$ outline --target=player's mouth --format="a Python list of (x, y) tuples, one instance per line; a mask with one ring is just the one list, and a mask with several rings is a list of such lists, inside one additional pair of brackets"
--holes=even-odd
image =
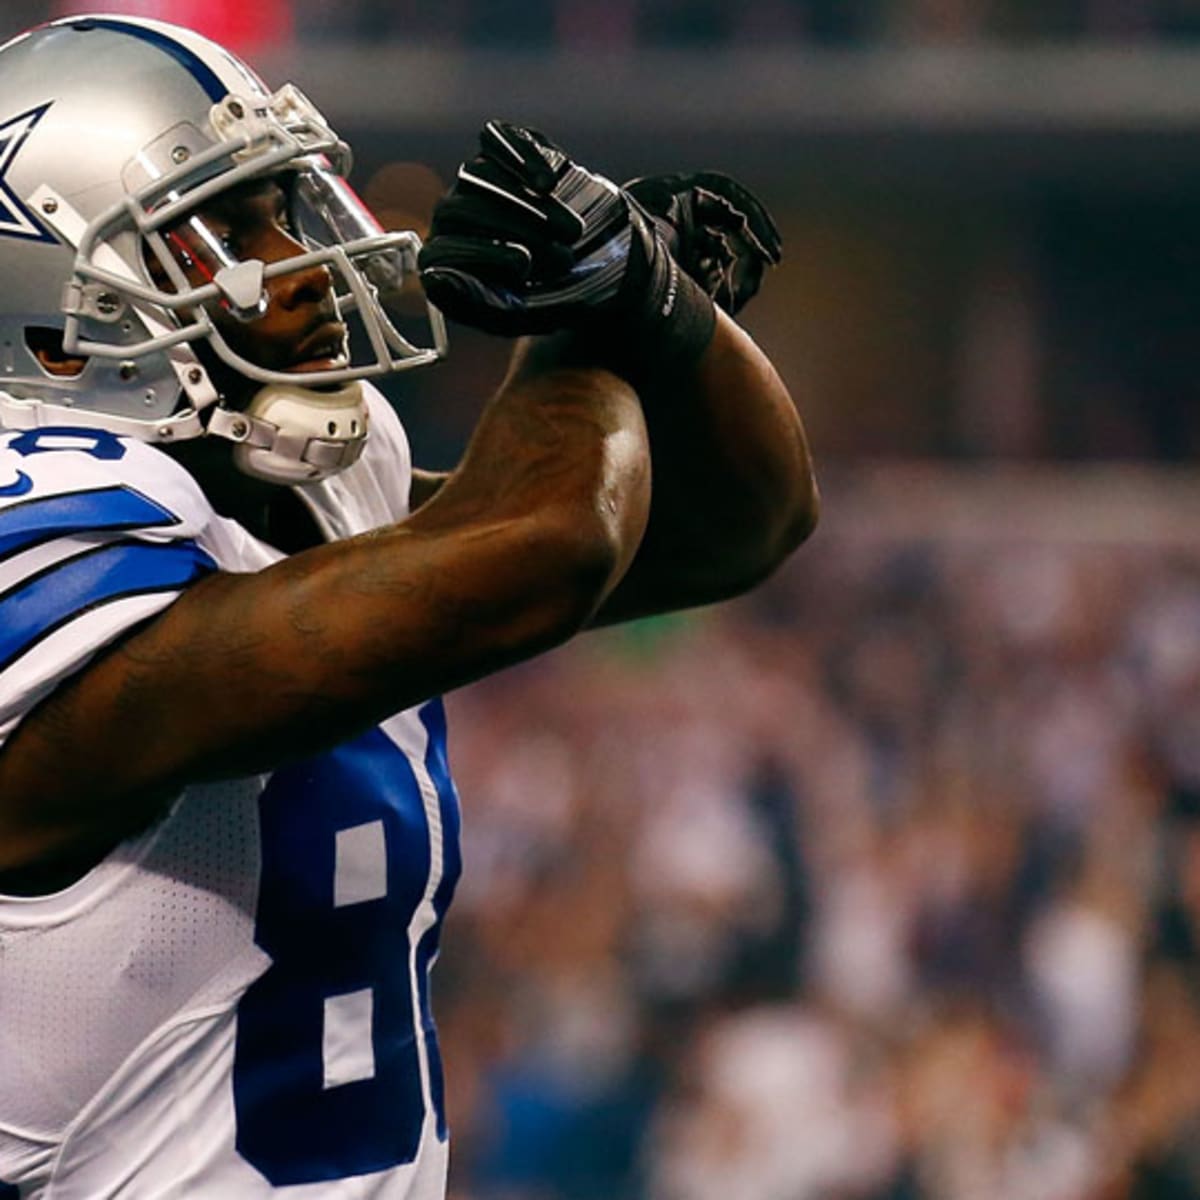
[(290, 373), (301, 373), (343, 368), (348, 362), (346, 344), (347, 330), (344, 322), (333, 320), (323, 322), (299, 344), (293, 362), (285, 369)]

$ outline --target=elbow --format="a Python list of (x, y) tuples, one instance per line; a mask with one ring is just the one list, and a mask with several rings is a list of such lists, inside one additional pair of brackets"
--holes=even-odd
[(783, 565), (799, 547), (809, 539), (815, 531), (819, 521), (821, 504), (819, 491), (812, 475), (807, 473), (803, 488), (779, 516), (772, 535), (766, 541), (760, 558), (758, 578), (754, 582), (760, 582), (770, 576)]
[(546, 622), (544, 634), (550, 645), (564, 642), (585, 628), (619, 577), (619, 555), (601, 539), (591, 540), (572, 535), (560, 544), (560, 553), (547, 594), (551, 599), (545, 610)]
[(762, 578), (768, 576), (781, 566), (815, 531), (819, 522), (821, 507), (820, 493), (810, 463), (806, 460), (802, 470), (797, 471), (794, 486), (786, 501), (779, 506), (775, 520), (769, 526), (768, 536), (764, 540), (762, 559)]
[(646, 513), (629, 521), (602, 500), (585, 513), (563, 523), (556, 535), (560, 551), (560, 589), (563, 600), (563, 626), (572, 635), (588, 626), (596, 612), (625, 575), (644, 534)]
[(607, 473), (599, 486), (575, 497), (574, 502), (559, 509), (546, 523), (545, 534), (553, 548), (549, 557), (558, 563), (560, 641), (590, 626), (595, 615), (627, 573), (645, 537), (650, 515), (650, 482), (648, 461), (644, 456), (633, 454), (618, 458), (615, 469)]
[(721, 595), (716, 599), (728, 599), (745, 593), (769, 579), (815, 531), (819, 521), (821, 504), (819, 491), (810, 472), (805, 478), (804, 484), (787, 503), (776, 505), (768, 515), (756, 522), (756, 535), (740, 538), (740, 553), (729, 554), (727, 570), (720, 586)]
[(741, 499), (744, 507), (735, 506), (736, 516), (731, 524), (738, 531), (732, 535), (741, 550), (732, 557), (742, 566), (736, 591), (744, 591), (762, 582), (779, 569), (816, 530), (821, 514), (821, 497), (806, 445), (801, 437), (796, 440), (795, 452), (777, 470), (764, 472), (758, 488), (745, 490)]
[(541, 521), (532, 537), (533, 554), (541, 568), (528, 577), (526, 638), (521, 658), (563, 643), (590, 625), (592, 618), (625, 573), (640, 540), (641, 528), (634, 536), (618, 522), (604, 519), (601, 514), (564, 514), (554, 521)]
[(789, 507), (776, 540), (775, 560), (771, 570), (778, 566), (812, 536), (818, 525), (821, 509), (820, 493), (813, 474), (809, 470), (804, 477), (804, 484)]

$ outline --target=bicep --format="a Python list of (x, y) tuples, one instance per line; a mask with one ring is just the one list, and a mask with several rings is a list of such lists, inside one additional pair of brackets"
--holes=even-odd
[(0, 758), (0, 789), (10, 816), (16, 795), (68, 809), (168, 791), (194, 778), (254, 772), (318, 744), (325, 744), (445, 687), (480, 656), (480, 637), (472, 645), (468, 630), (456, 628), (455, 613), (464, 613), (469, 565), (457, 560), (446, 540), (426, 548), (415, 537), (411, 553), (385, 567), (364, 540), (310, 550), (255, 574), (215, 573), (194, 583), (163, 612), (102, 653), (58, 687), (17, 728)]
[(111, 831), (125, 829), (191, 781), (255, 774), (336, 744), (397, 712), (552, 646), (581, 628), (625, 569), (644, 527), (649, 492), (644, 430), (633, 394), (605, 375), (577, 372), (513, 386), (491, 405), (480, 421), (462, 468), (444, 480), (429, 476), (416, 490), (421, 507), (406, 520), (373, 533), (309, 549), (252, 574), (213, 572), (188, 584), (168, 607), (56, 684), (12, 732), (0, 753), (0, 870), (104, 840)]
[(338, 743), (392, 714), (550, 646), (578, 628), (586, 614), (572, 608), (562, 573), (571, 560), (567, 528), (533, 518), (511, 518), (434, 534), (411, 523), (301, 553), (254, 574), (213, 573), (189, 586), (169, 607), (64, 681), (21, 722), (0, 754), (0, 870), (87, 844), (111, 843), (140, 825), (187, 782), (257, 773)]

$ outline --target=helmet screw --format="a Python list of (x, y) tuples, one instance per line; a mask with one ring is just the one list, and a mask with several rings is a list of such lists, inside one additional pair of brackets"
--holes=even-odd
[(115, 292), (103, 292), (96, 296), (96, 307), (99, 312), (103, 314), (110, 315), (118, 311), (121, 306), (120, 298)]
[(186, 146), (180, 145), (173, 148), (171, 152), (171, 158), (174, 163), (181, 164), (187, 161), (190, 157), (190, 151)]
[(203, 381), (203, 372), (200, 367), (194, 366), (187, 371), (187, 379), (190, 384), (197, 385)]
[(231, 423), (230, 428), (230, 432), (235, 438), (240, 439), (245, 438), (249, 431), (249, 425), (244, 419), (238, 418)]
[(228, 105), (228, 110), (233, 117), (240, 119), (244, 117), (245, 113), (243, 105), (237, 100), (231, 100)]
[(119, 371), (120, 378), (124, 381), (129, 381), (135, 379), (138, 374), (138, 368), (135, 362), (129, 361), (125, 361), (120, 364)]
[(158, 433), (161, 440), (170, 440), (173, 436), (173, 429), (169, 426), (164, 426), (159, 428)]
[(58, 208), (58, 201), (51, 197), (44, 200), (42, 204), (42, 211), (48, 214), (52, 214), (56, 212)]

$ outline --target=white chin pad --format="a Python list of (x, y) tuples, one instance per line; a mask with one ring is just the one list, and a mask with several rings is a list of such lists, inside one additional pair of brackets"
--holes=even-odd
[(239, 469), (252, 476), (282, 484), (311, 483), (334, 474), (355, 462), (361, 453), (368, 432), (368, 413), (362, 385), (356, 380), (330, 391), (319, 391), (299, 386), (271, 384), (260, 389), (243, 412), (227, 414), (216, 432), (235, 439), (234, 460)]

